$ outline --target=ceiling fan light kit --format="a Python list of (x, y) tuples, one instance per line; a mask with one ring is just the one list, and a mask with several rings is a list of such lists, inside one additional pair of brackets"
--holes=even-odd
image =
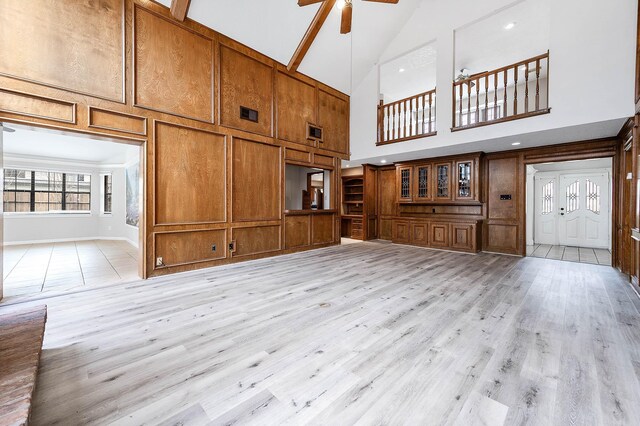
[[(336, 4), (337, 8), (341, 10), (341, 17), (340, 34), (347, 34), (351, 32), (352, 19), (353, 7), (352, 0), (338, 0)], [(325, 2), (327, 0), (298, 0), (298, 5), (302, 7), (313, 4)], [(400, 0), (362, 0), (369, 2), (391, 4), (397, 4)]]

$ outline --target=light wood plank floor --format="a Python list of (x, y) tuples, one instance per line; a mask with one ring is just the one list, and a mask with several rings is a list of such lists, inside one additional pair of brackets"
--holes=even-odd
[(48, 291), (66, 291), (111, 283), (131, 281), (138, 278), (138, 249), (127, 242), (116, 240), (92, 240), (86, 241), (5, 246), (3, 259), (4, 287), (4, 295), (8, 298), (16, 296), (31, 296)]
[(604, 265), (611, 266), (612, 262), (611, 252), (609, 250), (567, 246), (552, 245), (544, 244), (527, 245), (527, 255), (535, 257), (575, 262)]
[(49, 314), (32, 420), (33, 425), (126, 424), (206, 424), (449, 425), (491, 424), (585, 425), (640, 424), (640, 319), (638, 298), (621, 275), (611, 267), (488, 254), (468, 255), (379, 242), (364, 242), (255, 261), (140, 282), (110, 286), (47, 299)]

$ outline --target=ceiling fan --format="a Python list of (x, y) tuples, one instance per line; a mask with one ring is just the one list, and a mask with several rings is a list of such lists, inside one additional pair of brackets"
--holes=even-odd
[[(352, 15), (352, 0), (338, 0), (339, 7), (341, 7), (341, 21), (340, 34), (346, 34), (351, 32)], [(300, 7), (323, 2), (326, 0), (298, 0), (298, 4)], [(400, 0), (362, 0), (367, 1), (380, 3), (397, 4)]]

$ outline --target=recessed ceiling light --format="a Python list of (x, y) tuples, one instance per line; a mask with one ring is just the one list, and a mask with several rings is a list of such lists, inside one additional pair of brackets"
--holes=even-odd
[(385, 163), (388, 161), (386, 159), (382, 159), (381, 161), (380, 159), (380, 163), (384, 164)]
[(402, 73), (406, 70), (404, 68), (400, 68), (398, 71), (401, 73)]
[(517, 146), (521, 144), (521, 142), (514, 142), (510, 145)]
[(351, 166), (348, 164), (344, 167), (348, 168)]
[(346, 0), (338, 0), (336, 3), (336, 7), (341, 10), (342, 9), (343, 9), (346, 3)]
[(509, 30), (513, 29), (516, 25), (516, 23), (515, 22), (511, 22), (507, 24), (504, 27), (505, 30)]

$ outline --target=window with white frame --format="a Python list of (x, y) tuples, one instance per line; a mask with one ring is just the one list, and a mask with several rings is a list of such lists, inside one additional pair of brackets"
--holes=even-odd
[(102, 195), (102, 214), (112, 214), (112, 187), (113, 189), (112, 180), (112, 174), (105, 174), (101, 176), (101, 181), (102, 185), (101, 189)]

